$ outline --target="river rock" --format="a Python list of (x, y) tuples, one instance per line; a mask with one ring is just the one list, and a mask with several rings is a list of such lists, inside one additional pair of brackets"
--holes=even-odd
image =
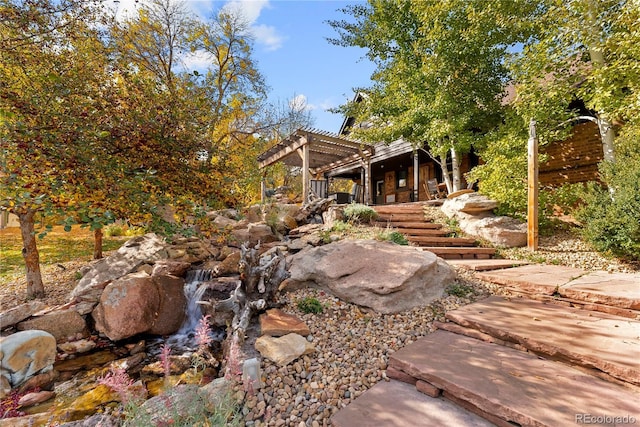
[(147, 332), (158, 335), (167, 335), (177, 332), (184, 321), (187, 302), (184, 292), (184, 279), (178, 277), (167, 275), (161, 275), (159, 276), (152, 276), (152, 280), (157, 289), (157, 292), (160, 298), (159, 304), (152, 327)]
[(0, 330), (14, 325), (29, 317), (38, 311), (43, 310), (46, 306), (42, 301), (31, 301), (0, 313)]
[(78, 312), (73, 309), (59, 310), (50, 312), (41, 316), (37, 316), (21, 322), (17, 326), (17, 330), (43, 330), (53, 335), (58, 343), (74, 340), (80, 337), (89, 337), (89, 332), (85, 320)]
[(315, 351), (315, 347), (303, 337), (297, 334), (292, 333), (281, 337), (260, 336), (255, 343), (255, 349), (259, 351), (262, 356), (271, 360), (281, 366), (285, 366), (303, 355), (310, 354)]
[(17, 387), (33, 376), (51, 370), (55, 361), (56, 355), (56, 341), (54, 337), (47, 332), (38, 330), (29, 330), (15, 333), (6, 337), (0, 338), (1, 357), (0, 362), (1, 374), (8, 382), (13, 387)]
[(167, 246), (161, 238), (151, 232), (143, 236), (138, 236), (128, 241), (113, 254), (93, 264), (91, 269), (81, 278), (71, 294), (71, 300), (78, 303), (75, 309), (81, 314), (88, 314), (98, 302), (105, 287), (111, 282), (135, 270), (142, 264), (168, 258)]
[(325, 245), (304, 250), (291, 257), (290, 278), (285, 282), (284, 289), (294, 289), (306, 286), (311, 286), (330, 292), (342, 300), (371, 308), (380, 313), (395, 313), (426, 305), (444, 295), (445, 288), (454, 281), (456, 275), (451, 266), (432, 253), (417, 248), (372, 240), (342, 240)]
[(133, 273), (114, 281), (105, 288), (100, 297), (99, 303), (91, 314), (95, 322), (95, 328), (112, 340), (116, 341), (136, 335), (149, 330), (153, 327), (160, 304), (160, 296), (157, 287), (149, 275), (145, 273)]

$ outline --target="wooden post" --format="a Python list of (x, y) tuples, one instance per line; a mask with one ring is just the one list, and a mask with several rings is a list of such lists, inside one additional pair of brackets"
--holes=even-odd
[(538, 140), (536, 134), (536, 123), (532, 118), (529, 128), (528, 153), (528, 204), (527, 227), (527, 246), (530, 251), (536, 251), (538, 247), (538, 158)]
[(310, 163), (310, 158), (309, 160), (310, 152), (309, 145), (310, 141), (308, 136), (307, 143), (303, 145), (303, 153), (302, 157), (303, 163), (302, 170), (303, 168), (302, 185), (302, 198), (303, 200), (302, 205), (308, 204), (308, 200), (310, 188), (310, 169), (309, 171)]
[(413, 200), (411, 201), (417, 202), (419, 199), (419, 184), (420, 186), (419, 179), (419, 155), (416, 149), (413, 154)]

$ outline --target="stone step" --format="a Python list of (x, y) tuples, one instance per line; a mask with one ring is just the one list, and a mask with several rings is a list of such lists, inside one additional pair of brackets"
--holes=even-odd
[(476, 239), (471, 238), (455, 237), (422, 236), (410, 236), (406, 239), (421, 246), (440, 247), (457, 247), (462, 246), (473, 247), (476, 243)]
[(450, 260), (451, 259), (489, 259), (495, 254), (496, 250), (493, 248), (471, 247), (447, 247), (425, 246), (420, 248), (423, 250), (429, 251), (444, 259)]
[(443, 237), (448, 235), (450, 232), (443, 228), (436, 229), (432, 228), (403, 228), (399, 231), (406, 236), (439, 236)]
[(526, 293), (557, 296), (579, 301), (633, 310), (640, 310), (640, 273), (609, 273), (600, 271), (590, 272), (585, 270), (561, 266), (533, 264), (509, 269), (478, 273), (477, 277), (495, 283), (514, 288)]
[(396, 214), (386, 214), (378, 216), (377, 221), (382, 221), (389, 222), (387, 221), (396, 222), (418, 222), (425, 221), (425, 217), (423, 213), (414, 214), (398, 213)]
[(373, 206), (373, 209), (379, 214), (385, 214), (408, 213), (414, 213), (418, 214), (423, 215), (424, 211), (424, 206), (420, 204), (421, 205), (411, 204), (405, 205), (389, 205)]
[(390, 227), (402, 229), (406, 228), (411, 229), (439, 229), (444, 228), (442, 224), (430, 222), (421, 222), (417, 221), (413, 222), (407, 222), (385, 221), (376, 221), (375, 224), (380, 227)]
[(491, 259), (489, 260), (449, 260), (448, 262), (452, 265), (473, 271), (489, 271), (515, 267), (529, 264), (529, 262), (521, 260), (499, 259)]
[(489, 427), (493, 424), (443, 398), (432, 398), (416, 390), (414, 386), (398, 381), (393, 380), (388, 382), (380, 382), (364, 393), (355, 400), (332, 416), (331, 421), (333, 426), (340, 427), (413, 427), (417, 426), (434, 427), (452, 426), (469, 427)]
[(479, 302), (462, 307), (446, 314), (447, 320), (507, 342), (514, 343), (532, 352), (547, 358), (599, 371), (614, 379), (640, 386), (640, 322), (628, 318), (595, 312), (522, 298), (507, 298), (500, 296), (493, 296)]
[[(580, 424), (593, 424), (597, 417), (608, 417), (602, 421), (617, 421), (619, 425), (640, 420), (640, 392), (636, 389), (610, 383), (555, 361), (545, 360), (528, 353), (444, 331), (437, 331), (401, 349), (389, 357), (389, 367), (418, 380), (418, 384), (427, 383), (427, 390), (439, 389), (443, 391), (443, 396), (480, 415), (489, 415), (493, 423), (500, 426), (566, 426)], [(563, 334), (558, 328), (547, 332)], [(402, 402), (394, 399), (392, 405)]]

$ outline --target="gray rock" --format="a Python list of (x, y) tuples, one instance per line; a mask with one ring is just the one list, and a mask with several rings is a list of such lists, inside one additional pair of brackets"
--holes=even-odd
[(29, 317), (35, 313), (45, 308), (46, 306), (42, 301), (31, 301), (0, 313), (0, 330), (14, 325)]
[(300, 357), (300, 356), (313, 353), (315, 350), (314, 346), (303, 337), (295, 333), (291, 333), (281, 337), (262, 336), (257, 339), (255, 343), (255, 348), (259, 351), (262, 356), (271, 360), (281, 366), (285, 366)]
[(460, 195), (460, 196), (450, 199), (445, 200), (441, 208), (444, 213), (450, 218), (455, 217), (458, 212), (468, 213), (476, 215), (485, 212), (490, 212), (498, 206), (498, 202), (490, 199), (483, 195), (475, 192)]
[(527, 225), (513, 218), (504, 216), (499, 216), (495, 217), (489, 217), (477, 219), (473, 218), (459, 219), (460, 228), (466, 233), (486, 240), (497, 246), (510, 247), (519, 247), (526, 246), (527, 242)]
[(413, 247), (396, 245), (392, 243), (372, 240), (340, 240), (326, 245), (304, 250), (291, 257), (290, 278), (286, 283), (285, 289), (309, 285), (328, 291), (345, 301), (371, 308), (380, 313), (395, 313), (426, 305), (443, 295), (445, 287), (455, 280), (455, 273), (451, 266), (433, 254)]
[(4, 377), (12, 387), (17, 387), (33, 376), (51, 370), (55, 361), (56, 355), (56, 341), (54, 337), (47, 332), (38, 330), (30, 330), (15, 333), (6, 337), (0, 338), (0, 346), (1, 350), (0, 355), (0, 375)]
[(18, 330), (41, 330), (52, 334), (58, 343), (74, 340), (80, 338), (89, 336), (89, 332), (84, 318), (74, 309), (58, 310), (50, 312), (41, 316), (34, 317), (22, 322), (17, 325)]

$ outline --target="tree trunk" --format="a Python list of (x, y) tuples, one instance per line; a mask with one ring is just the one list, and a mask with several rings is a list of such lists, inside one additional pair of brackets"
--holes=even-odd
[(460, 160), (457, 152), (453, 146), (450, 150), (451, 154), (452, 162), (453, 188), (453, 192), (461, 190), (461, 179)]
[(38, 298), (43, 298), (45, 294), (39, 263), (39, 255), (36, 242), (34, 217), (36, 212), (28, 209), (26, 212), (17, 214), (19, 220), (23, 244), (22, 254), (25, 261), (27, 286), (27, 296), (29, 299)]
[(447, 166), (446, 155), (444, 156), (440, 156), (439, 159), (439, 163), (441, 167), (442, 172), (444, 181), (446, 185), (447, 189), (449, 193), (453, 192), (451, 179), (450, 178), (448, 168)]
[[(587, 10), (586, 22), (587, 40), (587, 46), (591, 61), (595, 68), (599, 69), (606, 66), (606, 62), (601, 44), (601, 31), (598, 22), (598, 17), (597, 2), (594, 0), (586, 0)], [(606, 112), (599, 111), (597, 115), (597, 122), (602, 140), (604, 161), (615, 162), (615, 151), (614, 147), (615, 133), (611, 121)], [(606, 82), (603, 86), (596, 89), (608, 89)]]
[(101, 259), (103, 256), (102, 252), (103, 232), (102, 228), (101, 228), (94, 230), (94, 244), (93, 259), (96, 260)]

